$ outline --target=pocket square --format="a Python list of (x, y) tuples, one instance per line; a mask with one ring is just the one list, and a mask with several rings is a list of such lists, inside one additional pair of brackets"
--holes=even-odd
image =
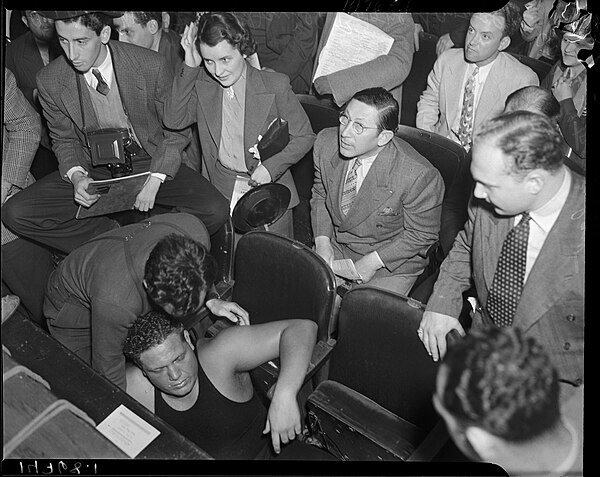
[(390, 207), (386, 207), (377, 213), (378, 216), (397, 216), (398, 214), (399, 213)]

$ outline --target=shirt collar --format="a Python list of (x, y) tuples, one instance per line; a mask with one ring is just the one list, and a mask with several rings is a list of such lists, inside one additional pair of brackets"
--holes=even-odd
[(244, 97), (243, 95), (245, 92), (246, 86), (247, 70), (248, 66), (244, 60), (243, 70), (241, 75), (237, 82), (233, 84), (230, 88), (232, 88), (234, 92), (234, 95), (240, 98)]
[(531, 219), (546, 233), (548, 233), (554, 224), (567, 199), (571, 187), (572, 177), (568, 167), (564, 167), (565, 173), (561, 185), (553, 197), (543, 205), (537, 209), (530, 212)]
[(113, 70), (112, 59), (110, 50), (107, 45), (103, 45), (104, 48), (106, 48), (107, 54), (102, 64), (97, 67), (93, 67), (88, 70), (84, 75), (87, 82), (90, 86), (95, 87), (97, 83), (97, 79), (92, 73), (92, 69), (98, 69), (106, 82), (110, 87), (112, 84), (113, 77), (114, 75)]

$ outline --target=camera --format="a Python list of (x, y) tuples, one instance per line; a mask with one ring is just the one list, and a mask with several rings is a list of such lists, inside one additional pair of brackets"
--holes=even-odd
[(144, 151), (135, 141), (127, 128), (106, 128), (86, 133), (89, 148), (90, 148), (92, 166), (106, 166), (110, 171), (113, 178), (123, 177), (133, 174), (132, 158), (137, 156)]

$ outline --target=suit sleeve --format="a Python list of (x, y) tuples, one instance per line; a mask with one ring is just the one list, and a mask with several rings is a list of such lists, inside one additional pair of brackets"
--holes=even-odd
[(309, 152), (314, 143), (316, 135), (314, 133), (307, 115), (291, 87), (289, 78), (281, 74), (282, 81), (277, 87), (275, 98), (278, 114), (282, 118), (288, 120), (289, 136), (289, 142), (283, 150), (269, 158), (263, 164), (270, 174), (273, 182), (278, 179), (294, 164), (301, 160), (305, 154)]
[(111, 302), (100, 299), (92, 299), (91, 305), (92, 349), (92, 367), (116, 385), (125, 390), (126, 385), (125, 360), (122, 350), (122, 344), (128, 332), (127, 324), (131, 323), (136, 319), (136, 315), (129, 310)]
[(471, 203), (468, 212), (468, 219), (463, 230), (460, 231), (455, 240), (452, 248), (441, 266), (439, 275), (427, 304), (426, 310), (448, 315), (458, 318), (462, 310), (463, 302), (462, 294), (472, 286), (472, 263), (473, 235), (478, 208)]
[(189, 126), (197, 121), (197, 105), (198, 101), (195, 89), (195, 82), (201, 70), (202, 66), (195, 68), (182, 64), (177, 72), (173, 81), (171, 94), (166, 99), (164, 115), (163, 121), (168, 128), (182, 129)]
[(434, 126), (438, 123), (440, 114), (440, 86), (442, 78), (443, 68), (443, 60), (444, 54), (441, 54), (436, 60), (432, 69), (428, 75), (427, 80), (427, 87), (423, 92), (417, 104), (416, 127), (431, 132), (435, 132)]
[(5, 67), (5, 89), (3, 126), (4, 130), (2, 164), (2, 201), (4, 201), (13, 187), (20, 189), (27, 187), (27, 179), (31, 165), (39, 144), (41, 131), (41, 121), (39, 115), (27, 100), (18, 87), (13, 73)]
[(90, 156), (77, 132), (74, 124), (71, 118), (64, 113), (55, 102), (49, 88), (46, 84), (42, 75), (44, 68), (37, 75), (38, 98), (42, 106), (44, 115), (46, 119), (52, 144), (52, 149), (58, 161), (59, 169), (62, 178), (67, 181), (66, 175), (67, 171), (73, 167), (79, 166), (89, 170), (89, 160), (84, 159)]
[(414, 23), (410, 14), (400, 13), (388, 13), (388, 20), (387, 25), (381, 29), (395, 40), (388, 54), (380, 56), (368, 62), (341, 70), (326, 76), (335, 102), (339, 106), (343, 105), (357, 92), (370, 87), (382, 87), (389, 91), (403, 84), (411, 69), (414, 50)]
[[(161, 57), (156, 85), (154, 101), (159, 123), (159, 129), (157, 132), (156, 151), (152, 156), (150, 167), (151, 172), (163, 173), (172, 178), (177, 174), (181, 164), (183, 151), (191, 141), (191, 134), (189, 130), (183, 131), (167, 127), (164, 118), (167, 100), (172, 96), (173, 73), (166, 58)], [(147, 139), (150, 143), (154, 143), (155, 139), (151, 134)]]
[(418, 175), (412, 183), (408, 192), (404, 197), (402, 206), (404, 223), (403, 228), (394, 240), (377, 250), (380, 258), (389, 271), (402, 273), (402, 265), (416, 256), (421, 255), (437, 240), (440, 228), (441, 209), (444, 190), (444, 185), (442, 177), (436, 169), (428, 168)]
[(315, 142), (313, 151), (314, 165), (314, 179), (310, 204), (311, 212), (311, 221), (314, 237), (325, 236), (332, 238), (334, 231), (332, 220), (326, 204), (328, 191), (323, 180), (324, 169), (322, 164), (324, 160), (328, 160), (329, 156), (324, 149), (325, 143), (323, 134), (319, 133)]

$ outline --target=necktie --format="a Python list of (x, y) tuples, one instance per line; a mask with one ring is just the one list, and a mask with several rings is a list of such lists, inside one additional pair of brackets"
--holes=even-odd
[(98, 82), (96, 89), (98, 92), (106, 96), (108, 93), (110, 89), (108, 85), (102, 76), (99, 70), (97, 69), (92, 69), (92, 74), (97, 78)]
[(458, 137), (463, 147), (470, 148), (472, 137), (474, 110), (474, 96), (476, 80), (478, 73), (479, 67), (476, 66), (472, 74), (469, 78), (465, 86), (461, 116), (458, 133)]
[(530, 217), (528, 213), (524, 213), (518, 225), (510, 231), (504, 241), (492, 284), (488, 297), (486, 306), (489, 314), (496, 325), (506, 327), (511, 325), (522, 291), (525, 273)]
[(346, 178), (342, 194), (341, 205), (342, 212), (346, 215), (352, 204), (356, 195), (357, 191), (357, 170), (361, 165), (360, 159), (355, 159), (354, 163), (348, 174)]

